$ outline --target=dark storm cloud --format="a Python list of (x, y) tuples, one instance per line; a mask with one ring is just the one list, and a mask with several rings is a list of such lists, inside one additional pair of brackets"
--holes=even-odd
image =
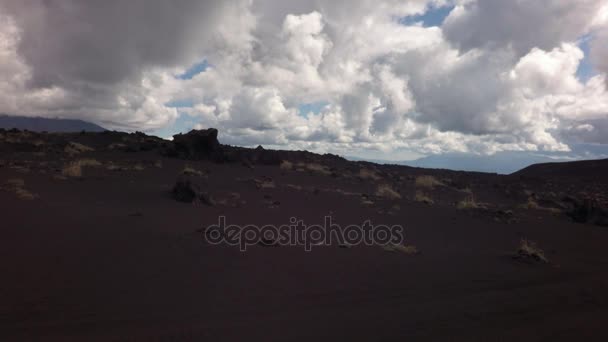
[(497, 48), (511, 45), (520, 56), (525, 54), (535, 46), (548, 51), (563, 41), (572, 41), (577, 39), (591, 23), (591, 19), (604, 4), (597, 0), (538, 0), (527, 1), (515, 0), (484, 0), (470, 2), (462, 8), (454, 12), (449, 16), (444, 25), (446, 37), (458, 46), (465, 50), (483, 47)]
[(18, 51), (32, 70), (31, 85), (35, 87), (48, 87), (56, 85), (69, 88), (81, 88), (83, 83), (106, 85), (137, 78), (143, 69), (153, 66), (170, 66), (187, 61), (193, 57), (197, 51), (192, 42), (199, 36), (201, 41), (207, 39), (205, 27), (212, 27), (219, 17), (214, 15), (222, 6), (221, 1), (182, 0), (178, 1), (150, 0), (113, 0), (93, 1), (71, 0), (16, 0), (0, 2), (0, 6), (14, 18), (21, 32)]

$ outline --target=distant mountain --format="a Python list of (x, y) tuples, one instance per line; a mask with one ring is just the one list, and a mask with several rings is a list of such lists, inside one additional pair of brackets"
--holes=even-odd
[(572, 151), (566, 152), (540, 152), (518, 151), (506, 151), (498, 152), (493, 155), (478, 155), (470, 153), (447, 153), (435, 155), (430, 155), (416, 160), (408, 161), (397, 161), (373, 160), (353, 157), (349, 157), (350, 160), (364, 160), (381, 164), (393, 164), (424, 168), (495, 173), (504, 174), (510, 174), (534, 164), (574, 161), (577, 160), (591, 160), (608, 158), (608, 145), (592, 144), (571, 144)]
[(549, 156), (535, 154), (527, 152), (500, 152), (493, 155), (480, 155), (460, 153), (450, 153), (439, 155), (433, 155), (409, 162), (404, 162), (403, 164), (411, 166), (426, 168), (443, 169), (484, 172), (505, 174), (509, 174), (533, 164), (553, 162), (557, 161)]
[(9, 129), (15, 128), (25, 130), (40, 132), (44, 131), (51, 132), (78, 132), (82, 131), (93, 132), (101, 132), (106, 130), (106, 129), (95, 124), (80, 120), (74, 119), (59, 119), (35, 117), (12, 116), (0, 115), (0, 128)]
[(532, 165), (515, 173), (515, 175), (544, 178), (545, 177), (556, 177), (560, 178), (575, 177), (579, 180), (596, 181), (605, 181), (608, 176), (608, 159), (603, 159), (599, 160), (595, 160), (577, 161), (561, 163), (548, 163)]

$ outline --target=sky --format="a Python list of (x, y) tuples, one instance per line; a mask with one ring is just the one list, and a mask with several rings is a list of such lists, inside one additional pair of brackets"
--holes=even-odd
[(574, 152), (573, 146), (608, 146), (608, 0), (260, 0), (179, 0), (116, 0), (94, 1), (68, 0), (0, 0), (0, 114), (76, 118), (94, 122), (110, 129), (145, 132), (165, 137), (195, 128), (218, 127), (222, 143), (327, 152), (369, 159), (407, 160), (440, 154), (494, 155), (511, 152), (537, 154)]

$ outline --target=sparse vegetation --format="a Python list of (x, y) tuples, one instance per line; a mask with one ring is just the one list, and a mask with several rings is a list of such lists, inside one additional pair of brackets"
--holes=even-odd
[(328, 167), (317, 163), (309, 163), (304, 165), (303, 165), (306, 170), (326, 175), (332, 174)]
[(14, 188), (23, 187), (25, 184), (24, 180), (19, 178), (13, 178), (8, 180), (7, 180), (6, 184), (10, 187)]
[(382, 179), (375, 171), (365, 168), (363, 168), (359, 170), (359, 178), (366, 180), (369, 179), (376, 181)]
[(469, 196), (457, 204), (457, 208), (462, 210), (469, 209), (476, 209), (483, 208), (483, 205), (480, 204), (475, 201), (474, 197), (470, 196)]
[(400, 245), (390, 244), (382, 247), (385, 251), (392, 252), (398, 252), (403, 253), (409, 255), (416, 255), (420, 253), (420, 252), (416, 246), (412, 245)]
[(37, 198), (39, 196), (37, 195), (32, 193), (26, 189), (24, 188), (16, 188), (15, 191), (15, 193), (19, 199), (28, 200), (32, 200)]
[(529, 197), (527, 202), (521, 205), (520, 207), (524, 209), (533, 210), (539, 210), (546, 211), (552, 213), (557, 214), (561, 213), (561, 210), (557, 208), (552, 208), (544, 207), (538, 204), (534, 197)]
[(545, 255), (543, 250), (539, 248), (535, 242), (530, 241), (526, 239), (521, 239), (520, 242), (519, 248), (518, 248), (516, 257), (525, 259), (529, 260), (540, 261), (538, 262), (548, 263), (548, 260)]
[(393, 189), (390, 185), (386, 184), (381, 184), (378, 188), (376, 192), (376, 196), (393, 200), (400, 199), (402, 198), (400, 194)]
[(436, 186), (443, 186), (444, 184), (436, 179), (435, 177), (427, 175), (422, 175), (424, 176), (420, 176), (416, 177), (415, 184), (416, 187), (430, 188), (431, 189), (435, 187)]
[(423, 192), (421, 191), (417, 191), (415, 195), (415, 201), (431, 205), (435, 203), (434, 202), (432, 198), (431, 198)]
[(197, 170), (192, 167), (188, 165), (186, 165), (182, 171), (182, 174), (191, 176), (195, 176), (204, 177), (205, 175), (205, 173), (201, 171)]
[(65, 166), (62, 171), (62, 175), (66, 177), (70, 177), (77, 178), (82, 177), (82, 169), (85, 167), (98, 167), (102, 165), (100, 162), (94, 159), (79, 159), (81, 160), (74, 161)]
[(273, 180), (269, 179), (254, 179), (254, 182), (257, 188), (260, 189), (271, 189), (276, 187), (276, 186)]
[(78, 143), (74, 142), (71, 142), (64, 148), (64, 152), (71, 156), (86, 152), (90, 152), (94, 151), (94, 149), (88, 146)]
[(19, 199), (26, 200), (33, 200), (39, 197), (38, 195), (31, 192), (25, 188), (25, 181), (19, 178), (7, 179), (6, 186), (2, 187), (3, 189), (14, 193)]
[(285, 171), (289, 171), (293, 169), (293, 163), (289, 161), (283, 160), (280, 165), (280, 169)]
[(127, 145), (122, 143), (113, 143), (109, 145), (108, 144), (108, 149), (112, 150), (119, 149), (123, 149), (127, 148)]
[(162, 160), (156, 160), (154, 164), (155, 167), (158, 168), (163, 168), (163, 165)]

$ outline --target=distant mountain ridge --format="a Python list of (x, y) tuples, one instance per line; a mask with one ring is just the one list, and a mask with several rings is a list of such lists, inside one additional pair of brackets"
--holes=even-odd
[(81, 120), (73, 119), (48, 118), (36, 117), (12, 116), (4, 115), (0, 115), (0, 128), (9, 129), (16, 128), (22, 130), (26, 130), (38, 132), (42, 132), (44, 131), (52, 133), (75, 132), (85, 131), (90, 132), (101, 132), (106, 131), (106, 129), (98, 125)]
[(599, 160), (590, 160), (555, 163), (549, 163), (535, 164), (527, 167), (513, 174), (521, 177), (522, 176), (544, 178), (551, 177), (564, 178), (571, 177), (575, 177), (580, 180), (593, 181), (606, 181), (608, 177), (608, 159), (601, 159)]

